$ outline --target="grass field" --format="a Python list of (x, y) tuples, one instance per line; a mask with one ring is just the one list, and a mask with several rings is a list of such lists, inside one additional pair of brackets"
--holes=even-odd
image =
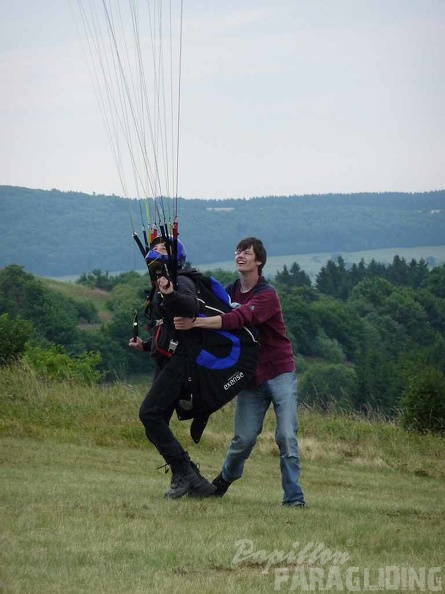
[[(222, 499), (165, 501), (163, 497), (171, 476), (158, 468), (163, 460), (147, 442), (137, 416), (144, 388), (126, 385), (95, 388), (42, 382), (25, 368), (0, 369), (1, 401), (1, 439), (2, 553), (0, 593), (48, 594), (232, 593), (326, 591), (443, 591), (445, 513), (445, 439), (411, 434), (382, 419), (326, 416), (309, 409), (300, 409), (302, 480), (308, 504), (306, 510), (281, 507), (279, 460), (273, 436), (273, 415), (268, 415), (263, 433), (241, 479)], [(194, 445), (188, 435), (189, 424), (174, 421), (174, 430), (209, 479), (218, 472), (231, 435), (232, 405), (224, 409), (213, 415), (200, 444)]]
[(48, 278), (43, 278), (42, 280), (47, 288), (57, 291), (66, 297), (74, 299), (83, 302), (92, 302), (96, 307), (98, 311), (99, 319), (104, 322), (110, 321), (112, 316), (111, 312), (106, 307), (106, 303), (110, 296), (110, 292), (95, 288), (90, 288), (74, 282), (74, 278), (72, 282), (66, 282)]

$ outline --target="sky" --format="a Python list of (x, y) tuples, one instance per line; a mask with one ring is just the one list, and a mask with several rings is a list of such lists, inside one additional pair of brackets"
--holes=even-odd
[[(180, 135), (178, 193), (185, 198), (247, 198), (259, 196), (398, 191), (429, 191), (445, 188), (445, 0), (213, 0), (184, 0)], [(2, 15), (0, 31), (0, 184), (102, 194), (123, 194), (79, 32), (79, 23), (74, 0), (0, 0)]]

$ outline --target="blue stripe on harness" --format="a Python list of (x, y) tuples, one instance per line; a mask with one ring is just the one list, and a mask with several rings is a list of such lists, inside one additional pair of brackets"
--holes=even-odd
[(239, 338), (226, 331), (220, 330), (216, 331), (213, 331), (223, 336), (232, 342), (232, 348), (228, 356), (221, 358), (217, 357), (204, 349), (202, 349), (196, 359), (196, 363), (201, 366), (209, 369), (218, 370), (222, 370), (227, 369), (235, 365), (239, 359), (241, 350)]
[(224, 303), (227, 305), (230, 305), (230, 298), (227, 292), (226, 291), (218, 281), (212, 277), (210, 277), (211, 287), (211, 289), (214, 295)]

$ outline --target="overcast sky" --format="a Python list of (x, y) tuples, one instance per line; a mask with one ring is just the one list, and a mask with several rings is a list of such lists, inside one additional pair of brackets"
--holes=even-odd
[[(188, 198), (217, 198), (371, 191), (426, 191), (445, 188), (445, 0), (184, 0), (183, 65), (179, 194)], [(69, 0), (0, 0), (3, 15), (0, 24), (0, 184), (39, 188), (122, 194), (107, 138)]]

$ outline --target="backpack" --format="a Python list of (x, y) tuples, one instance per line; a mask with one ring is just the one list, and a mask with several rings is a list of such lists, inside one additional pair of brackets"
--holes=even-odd
[[(181, 397), (176, 408), (177, 415), (180, 420), (193, 419), (190, 431), (193, 439), (197, 443), (201, 436), (210, 415), (233, 399), (240, 391), (246, 388), (252, 377), (257, 366), (260, 346), (257, 332), (253, 327), (245, 326), (236, 330), (202, 330), (200, 342), (192, 341), (188, 344), (188, 371), (187, 386)], [(198, 315), (209, 317), (230, 312), (233, 308), (228, 294), (219, 282), (215, 279), (192, 269), (178, 272), (178, 275), (186, 275), (194, 281), (200, 308)]]

